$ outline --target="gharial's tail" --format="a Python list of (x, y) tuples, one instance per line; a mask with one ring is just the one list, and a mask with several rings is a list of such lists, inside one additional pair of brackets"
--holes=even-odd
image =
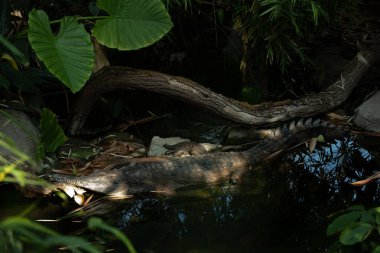
[(253, 148), (247, 151), (256, 157), (259, 152), (263, 153), (264, 158), (272, 158), (280, 153), (284, 150), (289, 148), (295, 145), (306, 141), (310, 139), (319, 135), (322, 135), (326, 137), (340, 137), (345, 136), (350, 133), (350, 128), (343, 126), (338, 126), (323, 120), (319, 119), (314, 119), (310, 118), (306, 119), (300, 118), (302, 119), (285, 124), (281, 127), (274, 129), (267, 130), (265, 139)]

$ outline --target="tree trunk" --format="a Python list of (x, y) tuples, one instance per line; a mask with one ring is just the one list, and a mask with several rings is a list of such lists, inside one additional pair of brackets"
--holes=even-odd
[(273, 103), (265, 103), (257, 105), (252, 105), (235, 100), (213, 92), (193, 81), (182, 77), (173, 76), (153, 71), (134, 69), (127, 67), (120, 67), (116, 66), (106, 67), (95, 73), (80, 93), (71, 116), (71, 120), (69, 123), (69, 134), (74, 135), (78, 134), (97, 98), (102, 94), (119, 90), (146, 90), (169, 96), (207, 108), (217, 114), (237, 122), (252, 125), (259, 125), (281, 121), (285, 121), (294, 118), (311, 116), (332, 110), (344, 102), (357, 84), (373, 63), (378, 60), (380, 53), (380, 43), (366, 43), (360, 46), (360, 50), (354, 58), (348, 63), (338, 79), (326, 89), (317, 94), (307, 95), (299, 99)]

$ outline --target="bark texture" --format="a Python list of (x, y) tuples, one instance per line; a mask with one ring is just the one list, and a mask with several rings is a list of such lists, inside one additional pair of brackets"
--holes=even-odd
[(307, 95), (299, 99), (286, 101), (279, 103), (267, 103), (256, 105), (252, 105), (235, 100), (213, 92), (197, 83), (186, 78), (164, 74), (159, 72), (116, 66), (106, 67), (95, 73), (88, 83), (83, 89), (79, 95), (70, 120), (68, 131), (70, 135), (75, 135), (79, 133), (93, 105), (98, 97), (105, 93), (121, 90), (145, 90), (169, 96), (204, 107), (221, 116), (240, 123), (255, 125), (260, 125), (287, 120), (299, 117), (306, 117), (329, 111), (342, 104), (347, 98), (363, 76), (372, 65), (379, 59), (380, 53), (380, 43), (375, 43), (361, 43), (357, 54), (346, 66), (340, 77), (326, 89), (317, 94)]

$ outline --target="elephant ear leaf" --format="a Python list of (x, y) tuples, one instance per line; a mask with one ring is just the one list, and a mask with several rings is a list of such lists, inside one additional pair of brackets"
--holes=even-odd
[(40, 126), (41, 132), (41, 142), (43, 146), (44, 151), (47, 152), (54, 152), (61, 145), (67, 140), (67, 138), (64, 133), (62, 129), (58, 124), (55, 114), (48, 109), (47, 108), (43, 108), (41, 116)]
[(56, 35), (52, 32), (47, 14), (41, 10), (32, 10), (29, 14), (29, 26), (28, 37), (31, 45), (38, 57), (45, 64), (46, 68), (75, 93), (81, 89), (89, 78), (92, 72), (92, 68), (94, 64), (94, 53), (93, 48), (89, 34), (85, 30), (83, 25), (78, 23), (77, 19), (73, 17), (64, 17), (60, 25), (59, 31)]
[(98, 42), (110, 48), (116, 48), (120, 50), (134, 50), (151, 45), (165, 35), (173, 26), (170, 17), (161, 0), (98, 0), (97, 3), (98, 8), (108, 13), (109, 15), (100, 20), (97, 21), (92, 31)]

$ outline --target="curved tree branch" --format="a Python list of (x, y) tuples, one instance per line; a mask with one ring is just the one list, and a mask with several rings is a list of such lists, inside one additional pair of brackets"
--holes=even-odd
[(127, 67), (118, 67), (116, 66), (106, 67), (95, 73), (80, 93), (73, 111), (69, 125), (69, 134), (74, 135), (78, 134), (97, 98), (102, 94), (119, 90), (146, 90), (173, 97), (207, 108), (217, 114), (237, 122), (254, 125), (260, 125), (274, 122), (283, 121), (298, 117), (305, 117), (314, 115), (329, 111), (343, 103), (372, 64), (378, 60), (380, 55), (380, 43), (367, 43), (359, 45), (360, 50), (354, 58), (348, 63), (338, 79), (326, 89), (319, 93), (311, 95), (307, 95), (297, 100), (291, 100), (280, 103), (267, 103), (256, 105), (252, 105), (235, 100), (213, 92), (193, 81), (186, 78), (169, 75), (153, 71), (134, 69)]

